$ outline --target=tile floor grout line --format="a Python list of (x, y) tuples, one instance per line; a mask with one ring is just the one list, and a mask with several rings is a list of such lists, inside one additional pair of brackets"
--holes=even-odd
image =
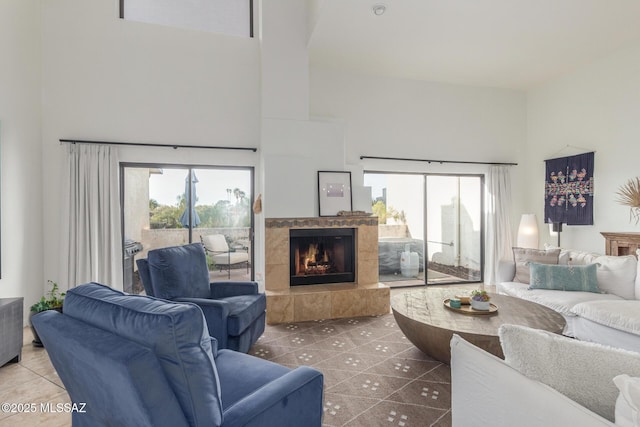
[(444, 412), (441, 416), (430, 425), (430, 427), (434, 427), (436, 424), (448, 414), (451, 412), (451, 408), (450, 408)]

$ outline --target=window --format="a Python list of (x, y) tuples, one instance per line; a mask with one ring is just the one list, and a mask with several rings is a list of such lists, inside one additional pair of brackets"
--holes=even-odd
[(412, 173), (371, 172), (365, 171), (364, 184), (372, 187), (372, 211), (379, 219), (379, 280), (391, 286), (428, 285), (481, 282), (483, 278), (483, 192), (484, 184), (482, 175), (447, 175)]
[(254, 220), (251, 205), (253, 198), (253, 169), (249, 167), (196, 167), (173, 165), (121, 164), (122, 186), (122, 213), (125, 243), (123, 264), (124, 268), (124, 291), (131, 293), (142, 293), (142, 288), (133, 258), (146, 258), (148, 250), (197, 242), (202, 242), (205, 247), (211, 280), (230, 280), (253, 281), (253, 226)]
[(120, 17), (127, 20), (165, 25), (174, 27), (207, 31), (237, 36), (253, 37), (253, 9), (252, 0), (120, 0)]

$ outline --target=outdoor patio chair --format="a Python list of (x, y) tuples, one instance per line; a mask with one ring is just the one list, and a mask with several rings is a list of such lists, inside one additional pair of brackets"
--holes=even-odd
[(213, 234), (211, 235), (201, 236), (201, 241), (214, 266), (218, 268), (220, 271), (227, 270), (228, 274), (228, 278), (230, 278), (232, 266), (245, 263), (249, 274), (249, 257), (248, 248), (243, 248), (242, 250), (230, 249), (228, 244), (224, 235), (220, 234)]

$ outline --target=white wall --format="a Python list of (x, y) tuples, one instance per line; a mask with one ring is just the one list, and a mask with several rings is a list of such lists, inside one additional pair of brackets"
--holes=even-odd
[(293, 0), (263, 0), (261, 4), (261, 55), (262, 77), (262, 117), (269, 118), (303, 120), (308, 120), (308, 93), (309, 89), (307, 39), (308, 41), (307, 20), (307, 1)]
[(28, 314), (28, 307), (41, 296), (45, 288), (42, 263), (43, 251), (43, 239), (42, 216), (49, 212), (42, 207), (42, 159), (41, 155), (40, 108), (40, 52), (40, 0), (3, 0), (0, 4), (0, 149), (1, 189), (0, 193), (1, 215), (1, 239), (2, 243), (1, 262), (0, 297), (25, 297), (25, 319)]
[[(344, 121), (346, 128), (345, 158), (348, 164), (360, 165), (363, 170), (428, 172), (433, 173), (486, 173), (487, 165), (437, 164), (371, 160), (360, 160), (361, 155), (405, 158), (520, 163), (512, 170), (514, 198), (512, 226), (516, 227), (526, 198), (520, 190), (526, 158), (524, 152), (526, 137), (526, 101), (524, 92), (502, 89), (484, 88), (352, 74), (329, 69), (312, 66), (310, 76), (310, 111), (312, 116), (336, 118)], [(354, 183), (361, 182), (362, 178), (354, 175)]]
[(263, 148), (262, 153), (265, 165), (264, 200), (265, 217), (313, 217), (319, 215), (318, 204), (318, 184), (317, 171), (324, 170), (345, 171), (344, 152), (344, 128), (341, 122), (326, 122), (275, 120), (264, 119), (263, 124)]
[[(44, 162), (44, 260), (46, 277), (55, 279), (60, 269), (59, 246), (60, 210), (63, 149), (57, 140), (61, 138), (224, 146), (259, 146), (260, 130), (260, 54), (257, 40), (127, 21), (118, 18), (118, 2), (110, 0), (61, 0), (54, 2), (43, 2), (42, 21), (43, 49), (43, 107), (42, 150)], [(257, 154), (195, 149), (188, 150), (126, 148), (121, 150), (121, 161), (130, 161), (223, 165), (237, 162), (244, 166), (253, 166), (258, 163)]]
[(594, 226), (565, 226), (561, 235), (561, 246), (604, 253), (604, 239), (599, 232), (640, 231), (640, 226), (629, 222), (629, 209), (616, 203), (615, 191), (629, 179), (640, 175), (639, 161), (640, 157), (640, 50), (640, 44), (617, 52), (573, 73), (530, 92), (528, 96), (527, 153), (528, 163), (526, 191), (529, 195), (528, 202), (529, 209), (537, 214), (541, 229), (541, 242), (556, 243), (556, 237), (549, 237), (548, 227), (543, 228), (544, 160), (587, 151), (595, 151), (595, 163)]

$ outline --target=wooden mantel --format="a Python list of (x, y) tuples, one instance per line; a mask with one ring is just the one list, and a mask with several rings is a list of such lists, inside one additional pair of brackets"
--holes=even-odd
[(640, 232), (600, 232), (606, 239), (605, 248), (605, 254), (608, 255), (620, 256), (625, 255), (636, 255), (636, 252), (640, 246)]

